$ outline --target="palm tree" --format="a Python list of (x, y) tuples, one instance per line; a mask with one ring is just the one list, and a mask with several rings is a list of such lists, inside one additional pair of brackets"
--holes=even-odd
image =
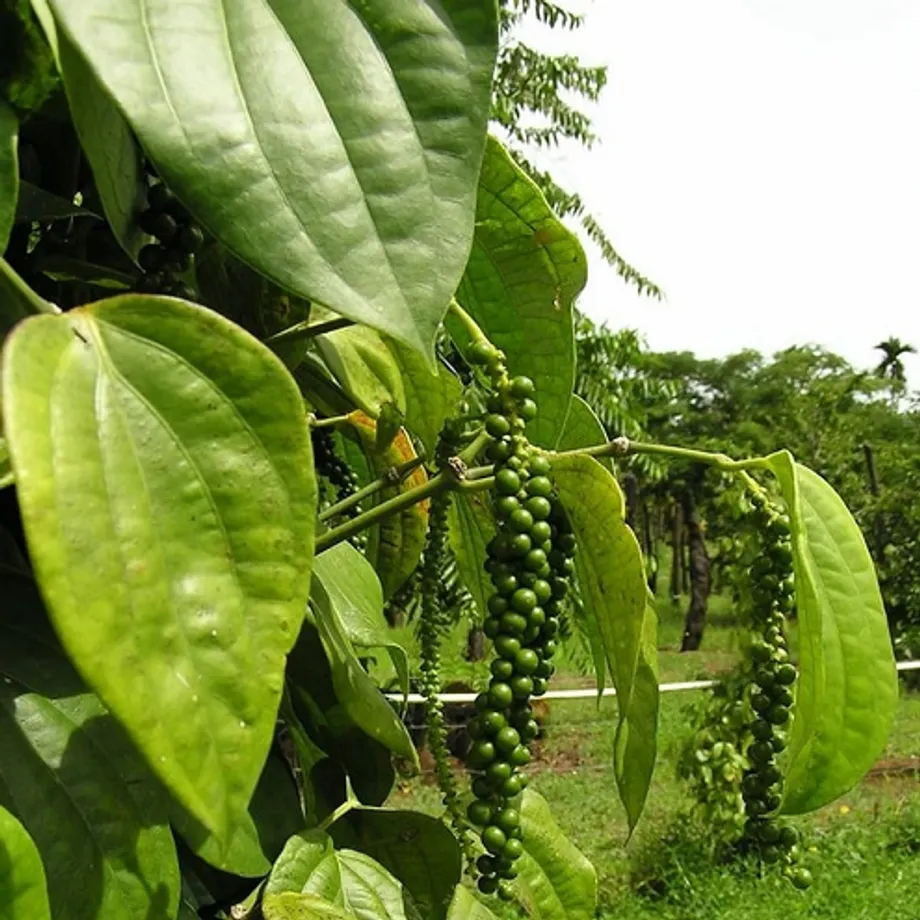
[(875, 374), (880, 378), (890, 380), (894, 388), (901, 389), (906, 385), (905, 369), (901, 357), (906, 354), (916, 354), (917, 350), (912, 345), (902, 342), (899, 338), (891, 336), (874, 347), (882, 352), (882, 358), (875, 370)]

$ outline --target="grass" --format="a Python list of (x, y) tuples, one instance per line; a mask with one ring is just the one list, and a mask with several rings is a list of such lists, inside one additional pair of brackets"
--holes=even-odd
[[(795, 819), (808, 844), (807, 860), (816, 880), (809, 892), (796, 892), (786, 881), (771, 874), (761, 877), (750, 867), (717, 864), (712, 858), (705, 830), (686, 817), (690, 801), (675, 774), (676, 755), (688, 731), (687, 709), (695, 699), (695, 691), (662, 694), (659, 728), (659, 756), (645, 812), (629, 845), (624, 814), (617, 798), (612, 765), (612, 742), (617, 712), (616, 699), (550, 702), (544, 737), (530, 769), (533, 787), (547, 798), (561, 827), (598, 869), (600, 920), (787, 920), (790, 916), (840, 920), (920, 918), (920, 858), (920, 797), (914, 772), (867, 778), (841, 800), (815, 814)], [(715, 598), (700, 652), (679, 653), (683, 606), (676, 608), (666, 598), (658, 601), (661, 682), (672, 682), (712, 676), (733, 666), (739, 650), (729, 605), (725, 598)], [(920, 694), (904, 693), (884, 759), (902, 762), (920, 752)], [(479, 688), (488, 680), (488, 662), (470, 663), (462, 657), (465, 629), (461, 627), (445, 646), (444, 675)], [(440, 814), (439, 795), (429, 776), (400, 783), (389, 804)], [(585, 686), (594, 682), (583, 651), (562, 652), (554, 687)], [(400, 636), (413, 656), (418, 654), (409, 628)]]

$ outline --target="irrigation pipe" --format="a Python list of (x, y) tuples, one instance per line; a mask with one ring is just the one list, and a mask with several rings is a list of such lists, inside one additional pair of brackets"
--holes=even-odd
[[(549, 690), (538, 699), (550, 700), (596, 699), (598, 695), (598, 687), (585, 687), (587, 688)], [(690, 681), (659, 684), (659, 693), (674, 692), (712, 688), (719, 681), (708, 680), (704, 681)], [(479, 693), (444, 693), (437, 696), (442, 703), (473, 703)], [(416, 703), (424, 703), (426, 698), (420, 694), (411, 693), (406, 696), (400, 693), (385, 693), (386, 698), (395, 702)], [(903, 661), (896, 664), (897, 671), (920, 670), (920, 661)], [(616, 689), (606, 687), (599, 696), (606, 697), (616, 696)]]

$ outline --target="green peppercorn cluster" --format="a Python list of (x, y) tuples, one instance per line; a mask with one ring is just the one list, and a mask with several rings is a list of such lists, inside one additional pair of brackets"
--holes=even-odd
[(788, 517), (772, 506), (762, 493), (753, 495), (751, 518), (762, 539), (762, 551), (750, 568), (751, 618), (755, 636), (750, 649), (751, 679), (749, 687), (749, 701), (753, 716), (748, 728), (750, 739), (745, 752), (750, 765), (745, 772), (741, 785), (747, 819), (743, 845), (754, 850), (766, 862), (786, 862), (785, 872), (796, 887), (808, 887), (812, 879), (807, 869), (794, 865), (798, 854), (798, 835), (794, 828), (772, 817), (782, 800), (783, 778), (775, 757), (787, 746), (785, 728), (790, 723), (796, 668), (790, 663), (783, 630), (786, 615), (792, 611), (795, 600), (791, 531)]
[(138, 224), (143, 232), (156, 238), (157, 242), (145, 245), (138, 254), (138, 262), (144, 272), (144, 276), (139, 283), (138, 289), (145, 292), (156, 292), (193, 300), (196, 294), (188, 285), (175, 277), (189, 269), (192, 257), (200, 248), (204, 240), (202, 230), (192, 222), (187, 211), (164, 183), (158, 182), (150, 187), (148, 194), (148, 207), (139, 216)]
[[(329, 428), (312, 428), (311, 434), (315, 471), (329, 486), (329, 490), (321, 490), (320, 501), (320, 509), (324, 510), (336, 502), (343, 501), (355, 492), (359, 486), (357, 476), (348, 464), (338, 456), (333, 435)], [(362, 549), (366, 544), (366, 534), (360, 532), (349, 540), (357, 548)], [(360, 514), (360, 504), (356, 504), (345, 510), (344, 515), (350, 518)]]
[(493, 439), (486, 452), (494, 467), (494, 510), (499, 530), (489, 545), (486, 566), (495, 590), (489, 600), (484, 632), (493, 640), (496, 657), (491, 664), (492, 677), (488, 689), (476, 698), (477, 715), (467, 725), (472, 741), (466, 764), (474, 775), (472, 783), (473, 800), (468, 809), (468, 819), (481, 829), (480, 839), (487, 852), (477, 860), (479, 890), (512, 899), (510, 880), (517, 876), (516, 860), (524, 853), (517, 800), (528, 780), (520, 769), (531, 759), (528, 744), (539, 732), (529, 700), (544, 693), (552, 673), (560, 615), (574, 565), (575, 540), (563, 510), (554, 497), (550, 463), (530, 447), (523, 430), (535, 415), (534, 384), (528, 377), (507, 378), (501, 353), (487, 344), (473, 346), (470, 363), (484, 368), (492, 382), (492, 394), (486, 402), (486, 430)]
[[(449, 820), (471, 866), (476, 858), (475, 842), (469, 831), (450, 763), (443, 709), (440, 698), (441, 638), (454, 622), (451, 612), (441, 606), (440, 576), (449, 552), (448, 541), (448, 515), (452, 497), (450, 492), (442, 492), (432, 498), (425, 547), (419, 570), (421, 597), (421, 608), (417, 631), (420, 644), (421, 674), (421, 690), (425, 698), (427, 733), (427, 745), (435, 764), (435, 771)], [(439, 453), (443, 451), (445, 443), (442, 437)]]
[(711, 694), (702, 694), (688, 709), (689, 720), (699, 727), (688, 740), (678, 762), (678, 775), (688, 783), (694, 802), (694, 809), (706, 824), (708, 833), (716, 844), (734, 844), (743, 834), (746, 826), (745, 805), (740, 785), (747, 762), (741, 750), (749, 718), (749, 709), (743, 697), (750, 677), (745, 667), (725, 676), (713, 688)]

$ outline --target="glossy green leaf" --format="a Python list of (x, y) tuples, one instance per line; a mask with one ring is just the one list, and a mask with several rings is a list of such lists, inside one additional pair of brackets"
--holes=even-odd
[(174, 845), (155, 782), (118, 723), (109, 715), (94, 694), (89, 693), (43, 629), (44, 615), (36, 587), (27, 576), (5, 571), (0, 579), (4, 608), (0, 645), (0, 803), (14, 812), (35, 842), (44, 863), (54, 920), (106, 920), (115, 916), (127, 920), (174, 916), (179, 905), (179, 873)]
[(19, 122), (17, 116), (9, 105), (0, 99), (0, 256), (5, 250), (14, 221), (16, 210), (19, 186), (18, 149)]
[(382, 337), (375, 329), (359, 325), (344, 328), (317, 337), (316, 342), (318, 350), (335, 378), (357, 406), (373, 419), (377, 419), (386, 405), (393, 405), (403, 417), (407, 408), (402, 376), (390, 350)]
[(168, 298), (124, 296), (55, 316), (34, 317), (16, 327), (3, 352), (3, 414), (31, 555), (57, 631), (77, 667), (99, 693), (182, 805), (222, 840), (248, 804), (268, 750), (282, 688), (285, 656), (295, 641), (308, 596), (316, 496), (310, 443), (301, 396), (278, 360), (247, 334), (210, 311)]
[[(405, 582), (417, 567), (423, 551), (427, 531), (429, 501), (413, 503), (397, 514), (387, 516), (369, 530), (366, 555), (376, 571), (383, 589), (384, 598), (389, 599)], [(386, 475), (393, 469), (418, 457), (406, 430), (400, 429), (384, 451), (378, 448), (379, 428), (376, 423), (361, 412), (354, 412), (348, 416), (364, 450), (371, 473), (376, 478)], [(384, 502), (427, 481), (427, 473), (419, 465), (397, 485), (379, 490), (363, 504), (365, 508)]]
[(448, 920), (496, 920), (495, 915), (466, 887), (458, 886), (448, 914)]
[(50, 920), (50, 908), (44, 870), (39, 853), (25, 828), (10, 812), (0, 806), (0, 900), (0, 915), (6, 920)]
[[(310, 304), (290, 295), (216, 244), (206, 246), (195, 260), (195, 275), (202, 303), (230, 319), (263, 341), (286, 328), (307, 320), (310, 314)], [(265, 342), (291, 370), (297, 369), (304, 359), (310, 344), (309, 338)]]
[(798, 463), (785, 451), (770, 456), (766, 461), (780, 482), (792, 521), (799, 645), (799, 667), (793, 723), (789, 741), (783, 812), (793, 814), (814, 810), (845, 794), (871, 767), (885, 748), (897, 705), (897, 675), (884, 608), (872, 560), (858, 526), (837, 493), (818, 475)]
[(405, 427), (420, 439), (429, 457), (433, 457), (439, 434), (447, 418), (457, 414), (462, 392), (462, 386), (457, 376), (441, 363), (436, 373), (432, 372), (418, 354), (390, 338), (384, 338), (399, 369), (405, 393)]
[(264, 920), (356, 920), (355, 914), (314, 895), (289, 892), (284, 892), (266, 897), (263, 901), (261, 910)]
[(316, 895), (354, 914), (357, 920), (406, 920), (403, 904), (402, 886), (387, 870), (364, 853), (346, 849), (336, 850), (330, 837), (321, 831), (305, 831), (289, 840), (274, 866), (265, 887), (265, 897), (289, 891)]
[(405, 810), (361, 808), (353, 809), (331, 827), (330, 833), (337, 846), (359, 850), (375, 860), (386, 869), (400, 882), (411, 897), (413, 906), (427, 920), (445, 920), (456, 886), (461, 882), (462, 856), (457, 839), (444, 822), (421, 813)]
[(487, 558), (486, 548), (496, 531), (495, 520), (489, 504), (489, 499), (484, 492), (459, 492), (454, 495), (449, 512), (449, 540), (456, 559), (458, 572), (465, 586), (470, 593), (482, 617), (486, 616), (488, 599), (494, 590), (484, 566)]
[(64, 198), (53, 194), (29, 182), (21, 181), (19, 189), (19, 195), (16, 207), (15, 221), (24, 223), (33, 222), (52, 222), (72, 218), (87, 218), (95, 220), (101, 219), (95, 213)]
[[(378, 712), (366, 710), (367, 702), (360, 699), (362, 694), (378, 697), (379, 693), (362, 668), (360, 674), (356, 672), (357, 685), (340, 700), (333, 677), (333, 668), (312, 617), (308, 615), (294, 649), (289, 656), (287, 671), (293, 709), (305, 732), (308, 746), (305, 770), (310, 763), (315, 763), (314, 787), (306, 803), (321, 820), (344, 799), (346, 771), (355, 797), (364, 804), (379, 805), (385, 801), (393, 786), (395, 775), (390, 752), (383, 742), (368, 735), (358, 724), (351, 713), (356, 712), (369, 724), (375, 714), (384, 719), (387, 727), (392, 716), (392, 706), (389, 712), (380, 707)], [(308, 748), (314, 745), (331, 756), (326, 762), (318, 761), (316, 751)], [(370, 700), (372, 707), (379, 706), (379, 700)], [(342, 677), (337, 668), (336, 678), (341, 682)], [(399, 737), (393, 729), (394, 739)]]
[(300, 782), (304, 827), (316, 827), (344, 801), (347, 795), (345, 770), (340, 762), (329, 757), (308, 733), (300, 715), (302, 708), (295, 703), (293, 696), (301, 692), (299, 688), (294, 690), (289, 688), (279, 713), (288, 731), (300, 774)]
[(475, 238), (468, 265), (456, 295), (459, 302), (475, 318), (491, 341), (505, 352), (510, 373), (530, 376), (536, 384), (539, 413), (528, 426), (528, 436), (536, 445), (554, 448), (565, 427), (575, 376), (575, 354), (572, 305), (587, 281), (587, 259), (576, 236), (566, 229), (549, 207), (538, 187), (514, 162), (506, 150), (494, 138), (488, 138), (477, 199)]
[(137, 225), (139, 215), (146, 205), (146, 184), (141, 152), (128, 123), (104, 88), (80, 51), (71, 41), (65, 32), (59, 32), (57, 39), (59, 65), (73, 122), (83, 151), (92, 169), (96, 187), (106, 217), (116, 238), (132, 258), (149, 239)]
[(481, 161), (497, 42), (497, 12), (494, 0), (374, 0), (330, 5), (322, 0), (222, 0), (195, 8), (140, 0), (52, 0), (52, 9), (118, 103), (166, 181), (202, 223), (234, 253), (285, 288), (381, 330), (432, 357), (435, 331), (462, 274), (471, 241), (477, 175)]
[(615, 478), (594, 459), (584, 456), (559, 456), (551, 458), (560, 499), (568, 514), (578, 542), (576, 569), (580, 591), (587, 615), (595, 619), (617, 693), (619, 716), (614, 758), (618, 790), (632, 830), (639, 819), (648, 791), (655, 762), (658, 706), (657, 658), (655, 651), (656, 615), (648, 603), (644, 567), (638, 542), (625, 521), (623, 496)]
[(373, 568), (364, 556), (349, 543), (343, 542), (321, 553), (314, 559), (314, 578), (321, 584), (340, 617), (346, 635), (355, 647), (364, 649), (385, 648), (389, 654), (404, 694), (409, 692), (409, 670), (408, 657), (403, 647), (393, 639), (383, 612), (383, 597), (380, 583)]
[(13, 484), (15, 480), (10, 461), (8, 445), (5, 438), (0, 437), (0, 488), (4, 488)]
[(524, 853), (518, 862), (519, 873), (517, 885), (529, 915), (537, 920), (594, 920), (597, 897), (597, 875), (592, 864), (561, 831), (554, 819), (547, 803), (538, 793), (529, 788), (524, 791), (521, 807), (521, 826), (523, 834)]
[(361, 665), (345, 629), (336, 601), (326, 591), (324, 585), (314, 581), (311, 603), (316, 611), (316, 624), (331, 671), (331, 677), (336, 696), (348, 716), (363, 732), (395, 753), (417, 765), (417, 753), (404, 724)]
[(170, 811), (170, 820), (194, 853), (211, 866), (241, 877), (258, 877), (266, 875), (289, 837), (303, 828), (305, 824), (297, 789), (288, 767), (279, 755), (270, 754), (263, 769), (248, 809), (236, 822), (225, 845), (174, 803)]
[[(573, 393), (568, 416), (557, 446), (559, 451), (575, 450), (605, 443), (608, 439), (605, 429), (597, 416), (585, 400)], [(614, 473), (613, 459), (609, 458), (603, 458), (598, 461)]]

